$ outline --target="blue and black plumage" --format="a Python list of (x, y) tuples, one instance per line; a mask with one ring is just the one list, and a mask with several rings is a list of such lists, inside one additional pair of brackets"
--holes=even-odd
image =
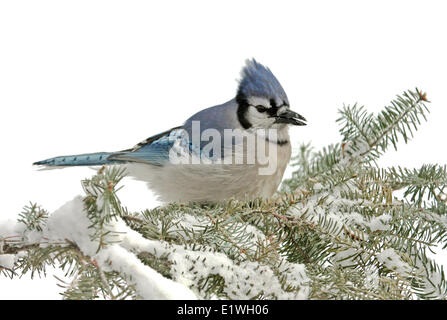
[(35, 162), (33, 165), (37, 165), (53, 167), (76, 166), (90, 166), (110, 164), (112, 163), (109, 157), (114, 153), (106, 152), (99, 152), (97, 153), (83, 154), (63, 156), (54, 157), (52, 158)]
[(166, 160), (169, 159), (169, 151), (173, 144), (174, 140), (177, 136), (173, 134), (181, 127), (177, 127), (151, 137), (138, 144), (133, 148), (115, 152), (101, 152), (64, 156), (60, 156), (32, 163), (35, 165), (39, 165), (53, 167), (78, 166), (93, 166), (113, 164), (122, 164), (128, 162), (141, 162), (156, 165), (163, 165)]
[[(36, 162), (33, 164), (53, 168), (76, 166), (97, 166), (117, 164), (128, 166), (130, 174), (138, 179), (146, 181), (162, 201), (183, 201), (216, 202), (230, 197), (243, 198), (252, 198), (260, 196), (270, 196), (276, 191), (290, 157), (290, 146), (287, 125), (305, 125), (305, 119), (300, 115), (290, 110), (287, 95), (279, 82), (269, 69), (253, 59), (248, 61), (241, 72), (241, 77), (235, 98), (223, 104), (202, 110), (186, 120), (184, 124), (148, 138), (132, 148), (115, 152), (102, 152), (56, 157)], [(275, 129), (278, 133), (277, 141), (272, 141), (266, 138), (264, 144), (278, 147), (278, 159), (275, 171), (269, 176), (258, 175), (258, 164), (248, 164), (243, 166), (216, 162), (215, 154), (220, 154), (221, 161), (225, 156), (224, 148), (232, 147), (224, 144), (224, 133), (226, 129), (239, 130), (245, 135), (257, 135), (257, 129)], [(200, 135), (210, 128), (220, 135), (220, 152), (203, 153), (209, 141), (199, 141), (198, 143), (191, 139), (195, 122), (200, 124)], [(208, 158), (207, 164), (178, 164), (173, 161), (172, 156)], [(249, 153), (254, 151), (247, 148), (244, 152)], [(232, 143), (238, 140), (233, 138)]]

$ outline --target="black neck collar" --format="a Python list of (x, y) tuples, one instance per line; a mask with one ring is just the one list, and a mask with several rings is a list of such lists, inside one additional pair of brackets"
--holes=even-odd
[(239, 91), (236, 96), (236, 101), (238, 105), (237, 110), (237, 116), (239, 121), (241, 125), (244, 129), (248, 129), (252, 127), (252, 124), (248, 121), (246, 117), (246, 113), (248, 112), (249, 104), (245, 96)]
[(290, 142), (287, 140), (279, 140), (273, 141), (268, 139), (268, 137), (265, 137), (265, 140), (269, 142), (274, 143), (280, 146), (283, 146), (288, 144)]

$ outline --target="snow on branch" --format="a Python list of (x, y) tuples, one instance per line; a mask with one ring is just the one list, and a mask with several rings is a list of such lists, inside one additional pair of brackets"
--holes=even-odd
[[(97, 253), (98, 242), (91, 239), (92, 233), (91, 224), (86, 214), (82, 197), (77, 196), (50, 215), (42, 231), (35, 231), (27, 232), (23, 225), (5, 222), (0, 224), (0, 238), (7, 239), (7, 235), (14, 235), (15, 239), (22, 238), (21, 247), (27, 247), (35, 245), (44, 248), (55, 244), (62, 245), (75, 245), (83, 256), (89, 256), (89, 260), (98, 268), (99, 272), (106, 271), (116, 271), (125, 279), (135, 286), (138, 295), (145, 299), (196, 299), (194, 293), (186, 287), (162, 276), (156, 271), (142, 263), (135, 254), (120, 246), (119, 242), (106, 246)], [(12, 270), (16, 256), (12, 254), (2, 254), (0, 258), (0, 265)], [(114, 222), (107, 226), (109, 230), (119, 234), (128, 230), (124, 223)]]
[(428, 112), (426, 95), (417, 89), (402, 93), (376, 116), (358, 105), (343, 107), (338, 120), (342, 141), (314, 152), (310, 144), (303, 144), (293, 159), (294, 172), (292, 178), (284, 181), (282, 190), (273, 198), (244, 202), (231, 199), (217, 204), (171, 204), (140, 212), (129, 212), (118, 199), (119, 185), (126, 174), (124, 166), (103, 167), (92, 178), (81, 181), (86, 195), (76, 197), (54, 212), (49, 213), (35, 204), (26, 206), (17, 221), (0, 221), (0, 274), (12, 277), (28, 272), (44, 275), (46, 266), (59, 266), (72, 281), (62, 281), (64, 299), (383, 299), (447, 299), (447, 285), (443, 267), (426, 255), (435, 248), (447, 248), (447, 171), (445, 165), (425, 164), (418, 169), (394, 168), (379, 168), (376, 160), (392, 146), (397, 149), (398, 140), (409, 141)]

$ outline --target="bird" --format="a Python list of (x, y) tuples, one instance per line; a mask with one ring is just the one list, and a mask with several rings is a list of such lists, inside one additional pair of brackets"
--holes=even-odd
[(282, 86), (270, 69), (252, 58), (247, 60), (241, 70), (235, 97), (225, 103), (204, 109), (194, 114), (181, 125), (149, 137), (131, 148), (115, 152), (99, 152), (55, 157), (33, 163), (43, 169), (50, 169), (77, 166), (89, 166), (122, 165), (126, 166), (127, 174), (137, 180), (145, 181), (161, 203), (175, 202), (180, 203), (218, 203), (232, 198), (240, 200), (253, 200), (257, 198), (271, 198), (278, 189), (291, 156), (291, 145), (288, 126), (304, 126), (308, 121), (301, 115), (291, 110), (288, 98)]

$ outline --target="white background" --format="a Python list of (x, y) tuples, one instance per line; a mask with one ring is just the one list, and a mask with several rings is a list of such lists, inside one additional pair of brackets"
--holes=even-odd
[[(443, 1), (219, 1), (17, 1), (0, 1), (0, 136), (1, 142), (0, 173), (1, 218), (14, 218), (29, 201), (37, 202), (51, 212), (82, 191), (80, 180), (95, 173), (86, 167), (49, 171), (38, 171), (31, 166), (32, 162), (59, 155), (101, 151), (113, 151), (131, 147), (147, 137), (178, 125), (198, 110), (227, 101), (234, 96), (240, 71), (245, 59), (253, 57), (271, 68), (287, 92), (292, 108), (307, 118), (309, 126), (291, 128), (293, 147), (310, 140), (317, 148), (340, 140), (336, 124), (337, 110), (345, 104), (363, 103), (372, 111), (377, 111), (406, 89), (422, 88), (432, 102), (429, 118), (409, 145), (400, 145), (399, 152), (389, 152), (381, 161), (382, 166), (395, 165), (418, 167), (424, 163), (446, 163), (447, 78), (446, 6)], [(58, 290), (51, 269), (46, 280), (0, 280), (0, 299), (59, 299)], [(123, 203), (133, 210), (157, 206), (156, 200), (143, 184), (127, 179), (120, 195)]]

